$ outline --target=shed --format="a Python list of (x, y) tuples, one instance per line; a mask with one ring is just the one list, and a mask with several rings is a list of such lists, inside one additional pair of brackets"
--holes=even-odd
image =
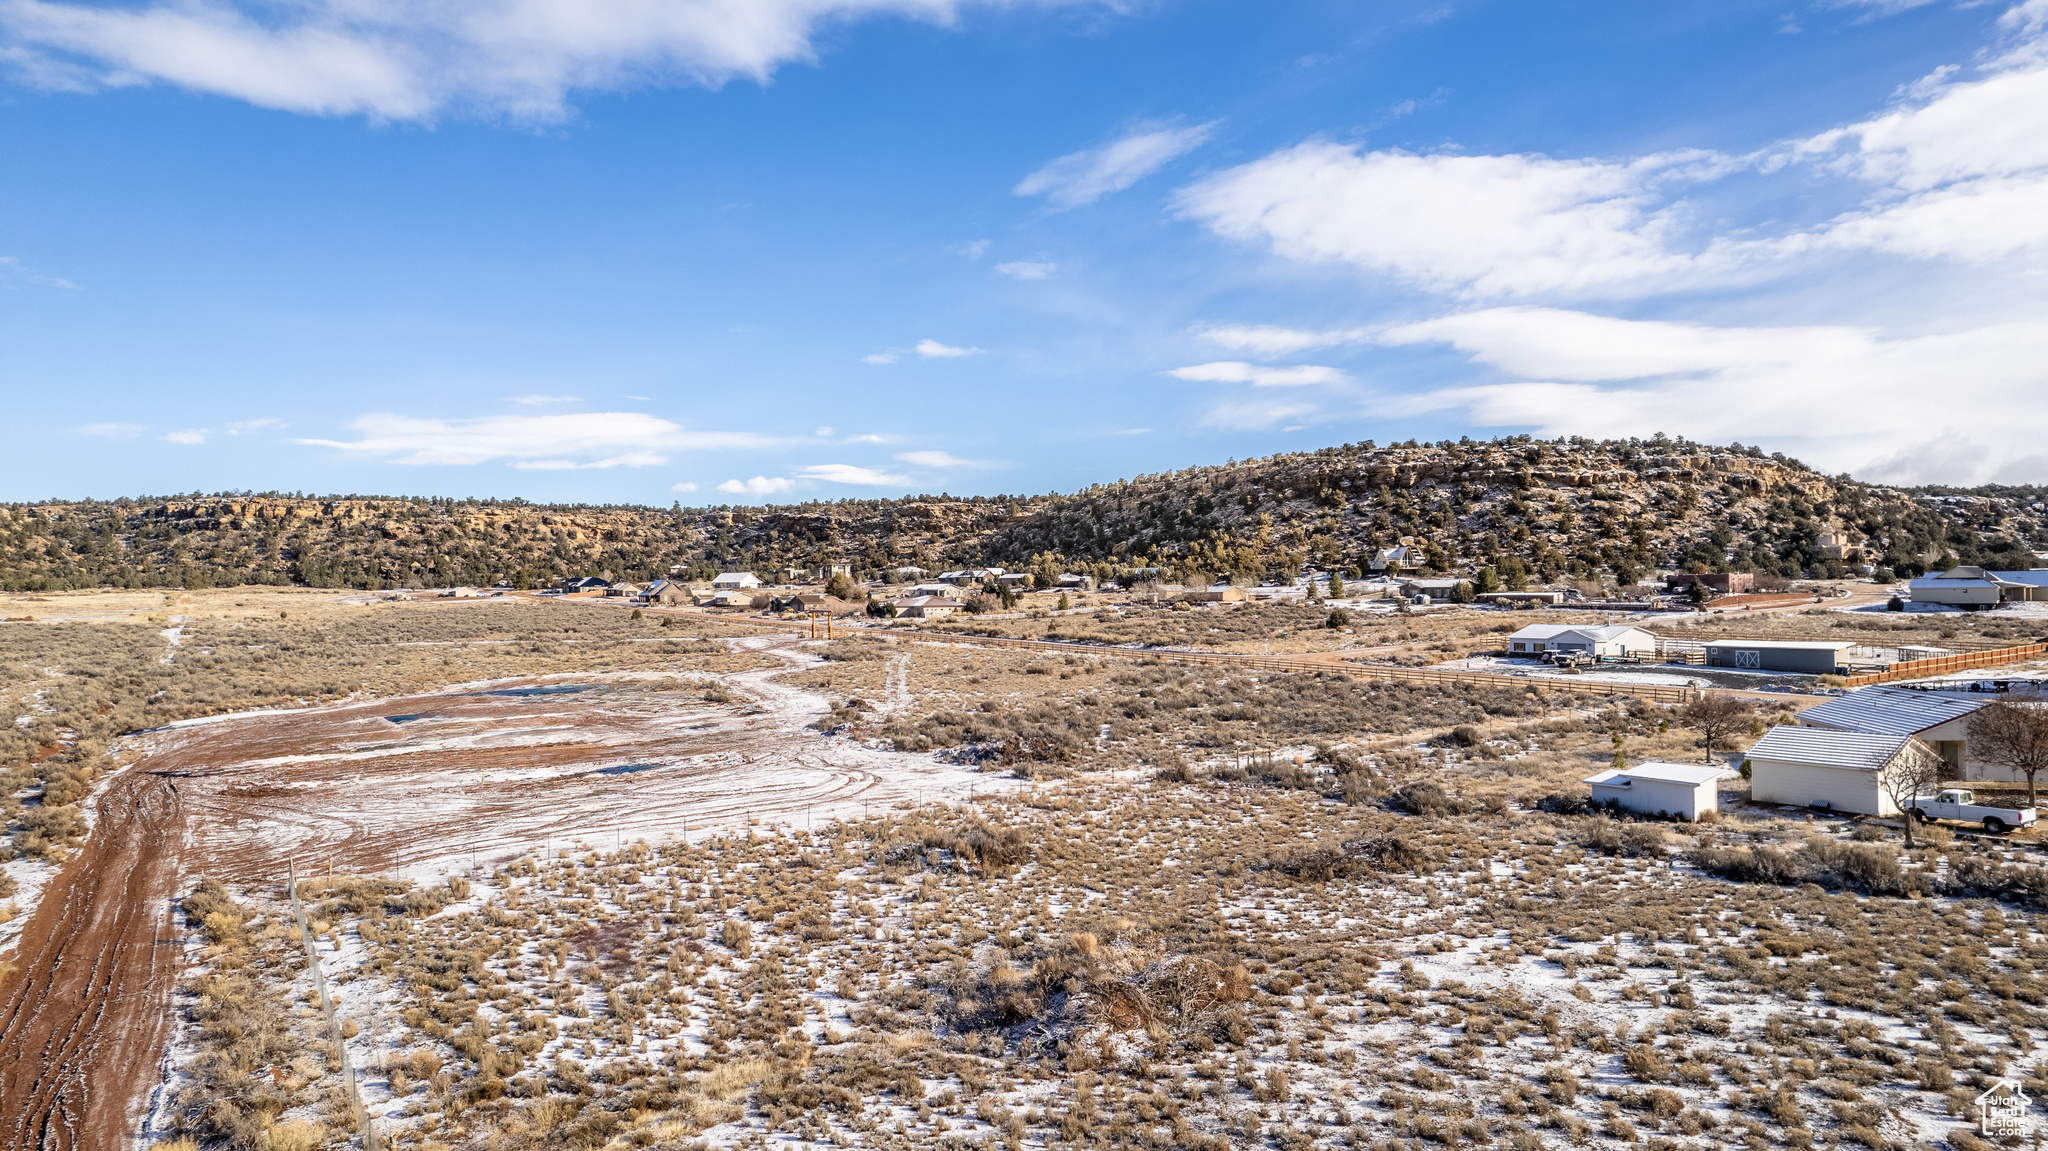
[(1683, 764), (1654, 761), (1623, 769), (1608, 769), (1586, 779), (1594, 804), (1612, 802), (1627, 810), (1646, 814), (1674, 816), (1695, 822), (1704, 813), (1718, 811), (1716, 782), (1726, 773), (1719, 765)]
[(1838, 674), (1844, 653), (1856, 645), (1846, 641), (1712, 640), (1703, 644), (1705, 666), (1714, 667), (1810, 674)]
[(1879, 685), (1850, 692), (1802, 712), (1796, 719), (1800, 726), (1883, 735), (1911, 735), (1934, 749), (1949, 765), (1954, 778), (1962, 780), (2008, 779), (2010, 774), (1971, 759), (1967, 750), (1968, 718), (1993, 700)]
[(1526, 603), (1537, 604), (1559, 604), (1564, 602), (1564, 593), (1560, 591), (1497, 591), (1476, 594), (1475, 598), (1478, 602), (1487, 603), (1512, 604)]
[(712, 588), (722, 590), (760, 587), (762, 582), (751, 572), (724, 572), (717, 575), (712, 582)]
[(1634, 655), (1651, 656), (1657, 651), (1657, 638), (1650, 632), (1628, 625), (1591, 626), (1587, 625), (1535, 624), (1521, 629), (1510, 636), (1508, 649), (1511, 655), (1539, 655), (1547, 651), (1580, 652), (1599, 658), (1614, 658)]
[(1881, 777), (1915, 748), (1930, 752), (1910, 735), (1882, 735), (1778, 724), (1749, 749), (1746, 757), (1751, 769), (1751, 794), (1754, 801), (1820, 807), (1831, 810), (1885, 816), (1896, 816), (1900, 811), (1881, 787)]

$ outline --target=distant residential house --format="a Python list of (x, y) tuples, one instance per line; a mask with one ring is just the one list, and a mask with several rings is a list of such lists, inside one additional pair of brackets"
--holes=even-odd
[(828, 597), (815, 593), (793, 594), (771, 598), (768, 603), (768, 610), (776, 612), (803, 612), (829, 609)]
[(643, 598), (650, 604), (672, 605), (684, 602), (688, 597), (685, 589), (673, 581), (665, 579), (658, 579), (647, 585), (642, 594)]
[(1564, 602), (1564, 593), (1557, 591), (1526, 591), (1503, 591), (1479, 593), (1475, 596), (1476, 602), (1504, 604), (1558, 604)]
[(1408, 574), (1421, 571), (1426, 563), (1423, 550), (1411, 544), (1402, 544), (1377, 550), (1368, 562), (1368, 566), (1372, 571), (1398, 574)]
[(1465, 581), (1455, 578), (1411, 578), (1402, 580), (1397, 586), (1401, 595), (1411, 597), (1427, 595), (1431, 600), (1449, 600), (1456, 590), (1458, 584)]
[(642, 590), (638, 585), (627, 582), (621, 582), (610, 585), (605, 591), (606, 596), (623, 597), (638, 597)]
[(1230, 585), (1225, 585), (1203, 589), (1195, 589), (1184, 592), (1178, 598), (1185, 602), (1243, 602), (1246, 598), (1246, 593), (1243, 588)]
[(1692, 573), (1680, 572), (1665, 577), (1666, 586), (1673, 589), (1687, 588), (1697, 583), (1721, 594), (1733, 594), (1751, 591), (1754, 586), (1754, 574), (1746, 572)]
[(1000, 574), (997, 578), (1000, 585), (1017, 590), (1028, 590), (1033, 577), (1029, 573), (1017, 572)]
[(755, 606), (758, 597), (752, 591), (736, 589), (716, 590), (708, 599), (709, 606), (728, 608), (746, 609)]
[(561, 585), (563, 592), (572, 593), (602, 591), (611, 586), (609, 581), (593, 576), (565, 579)]
[(962, 569), (942, 573), (937, 577), (940, 582), (960, 586), (970, 586), (983, 584), (992, 579), (999, 578), (1005, 574), (1005, 569), (998, 567)]
[(1770, 729), (1745, 755), (1751, 771), (1751, 799), (1756, 802), (1789, 804), (1887, 817), (1901, 813), (1883, 787), (1882, 779), (1908, 756), (1933, 752), (1910, 734), (1876, 734), (1780, 724)]
[(1612, 803), (1626, 810), (1647, 814), (1672, 816), (1694, 822), (1704, 814), (1718, 811), (1718, 780), (1727, 772), (1719, 765), (1682, 764), (1653, 761), (1622, 769), (1608, 769), (1585, 779), (1593, 804)]
[(1056, 587), (1062, 590), (1078, 590), (1082, 591), (1091, 590), (1095, 585), (1095, 580), (1091, 575), (1071, 573), (1062, 573), (1057, 577)]
[(965, 604), (943, 596), (911, 596), (892, 601), (898, 616), (909, 618), (942, 618), (963, 609)]
[(2048, 570), (2008, 571), (1991, 571), (1978, 566), (1965, 565), (1913, 579), (1909, 585), (1912, 602), (1977, 609), (1995, 606), (2002, 602), (2019, 602), (2048, 600)]
[(1587, 625), (1538, 624), (1525, 627), (1510, 636), (1508, 650), (1513, 656), (1533, 656), (1555, 651), (1581, 653), (1598, 659), (1636, 655), (1653, 655), (1657, 648), (1657, 637), (1643, 629), (1625, 625), (1591, 626)]
[(920, 583), (911, 588), (907, 594), (912, 597), (921, 596), (947, 596), (953, 593), (956, 589), (952, 584), (941, 582), (936, 583)]
[(827, 582), (835, 576), (842, 575), (852, 578), (853, 572), (853, 567), (850, 563), (834, 561), (816, 565), (810, 572), (812, 578), (819, 582)]
[(761, 587), (761, 581), (751, 572), (724, 572), (717, 575), (712, 582), (713, 588), (720, 590)]

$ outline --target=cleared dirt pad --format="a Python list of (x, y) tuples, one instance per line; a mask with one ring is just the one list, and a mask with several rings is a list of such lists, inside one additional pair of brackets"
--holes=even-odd
[(258, 713), (184, 725), (151, 736), (147, 755), (102, 796), (91, 844), (50, 890), (24, 932), (18, 977), (0, 1015), (0, 1144), (19, 1149), (121, 1147), (138, 1105), (156, 1078), (173, 970), (168, 904), (179, 881), (205, 875), (236, 883), (278, 880), (294, 857), (302, 869), (425, 870), (556, 844), (661, 838), (753, 820), (800, 823), (988, 785), (991, 779), (920, 756), (877, 751), (807, 730), (827, 701), (770, 677), (814, 659), (788, 641), (744, 641), (780, 659), (780, 666), (723, 678), (744, 697), (730, 703), (706, 701), (710, 678), (636, 673), (497, 682), (437, 693), (295, 712)]

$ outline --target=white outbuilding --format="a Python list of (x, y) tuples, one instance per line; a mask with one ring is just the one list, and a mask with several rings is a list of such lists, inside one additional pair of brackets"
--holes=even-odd
[(730, 590), (761, 587), (761, 580), (751, 572), (724, 572), (717, 575), (712, 582), (712, 587), (717, 590)]
[(1705, 813), (1718, 811), (1717, 783), (1727, 772), (1719, 765), (1682, 764), (1652, 761), (1624, 769), (1609, 769), (1586, 779), (1594, 804), (1614, 803), (1626, 810), (1647, 814), (1672, 816), (1689, 821), (1697, 821)]

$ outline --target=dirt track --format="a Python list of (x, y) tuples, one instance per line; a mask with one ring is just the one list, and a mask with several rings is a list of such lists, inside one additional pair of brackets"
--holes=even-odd
[(86, 848), (50, 888), (23, 936), (19, 976), (9, 989), (0, 1012), (0, 1141), (10, 1148), (58, 1151), (124, 1147), (129, 1132), (131, 1107), (154, 1076), (168, 1021), (167, 1008), (177, 944), (170, 931), (169, 910), (176, 883), (183, 816), (174, 782), (152, 775), (132, 773), (119, 778), (97, 804), (98, 824)]
[[(440, 871), (582, 842), (597, 847), (743, 823), (823, 821), (902, 801), (991, 786), (991, 779), (920, 756), (877, 751), (806, 730), (826, 701), (771, 679), (786, 666), (726, 677), (757, 705), (706, 703), (699, 683), (627, 674), (509, 683), (290, 713), (258, 713), (179, 727), (153, 735), (147, 755), (108, 788), (87, 847), (52, 885), (23, 934), (20, 969), (0, 1017), (0, 1147), (21, 1151), (116, 1151), (137, 1132), (143, 1101), (157, 1081), (179, 946), (170, 929), (171, 900), (201, 874), (241, 883), (280, 881), (291, 858), (305, 869)], [(783, 641), (742, 641), (796, 663)]]

